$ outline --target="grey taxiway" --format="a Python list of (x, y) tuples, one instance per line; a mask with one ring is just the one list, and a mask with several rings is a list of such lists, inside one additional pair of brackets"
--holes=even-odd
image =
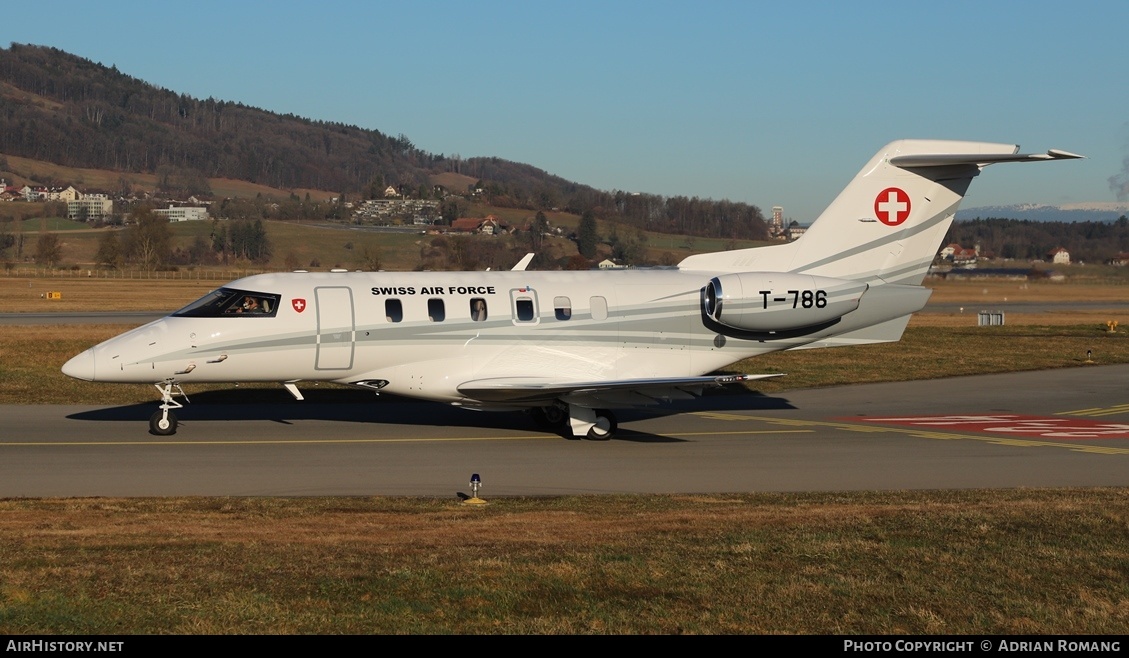
[(479, 412), (373, 394), (307, 389), (308, 400), (297, 403), (288, 394), (236, 389), (196, 395), (182, 411), (179, 433), (165, 437), (149, 435), (147, 419), (157, 403), (116, 407), (68, 406), (2, 406), (0, 414), (0, 497), (113, 496), (253, 496), (376, 495), (450, 496), (467, 491), (472, 473), (481, 475), (481, 497), (630, 493), (723, 493), (727, 492), (1129, 486), (1129, 365), (1088, 365), (1070, 369), (794, 391), (768, 395), (744, 392), (714, 395), (669, 407), (619, 412), (620, 430), (612, 441), (571, 440), (537, 426), (522, 412)]

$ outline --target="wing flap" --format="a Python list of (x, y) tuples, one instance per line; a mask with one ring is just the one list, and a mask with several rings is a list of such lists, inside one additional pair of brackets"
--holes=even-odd
[(458, 386), (458, 391), (469, 398), (483, 402), (526, 404), (551, 401), (561, 398), (594, 398), (607, 401), (620, 400), (635, 400), (634, 404), (684, 398), (688, 395), (698, 395), (703, 388), (782, 376), (783, 372), (771, 374), (750, 374), (671, 378), (651, 378), (599, 381), (564, 381), (533, 377), (513, 377), (472, 380)]

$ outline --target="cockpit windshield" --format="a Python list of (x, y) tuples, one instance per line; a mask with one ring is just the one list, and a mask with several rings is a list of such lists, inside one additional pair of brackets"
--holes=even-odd
[(276, 294), (227, 288), (220, 288), (209, 293), (205, 296), (172, 314), (173, 316), (188, 317), (231, 317), (240, 316), (275, 317), (281, 295)]

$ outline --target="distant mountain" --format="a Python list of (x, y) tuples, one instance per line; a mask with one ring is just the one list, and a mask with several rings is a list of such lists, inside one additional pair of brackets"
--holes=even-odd
[(956, 215), (956, 221), (993, 218), (1002, 218), (1046, 222), (1107, 222), (1116, 220), (1123, 215), (1129, 215), (1129, 203), (1100, 202), (1067, 204), (1058, 206), (1035, 204), (1020, 204), (1004, 206), (985, 206), (959, 209)]

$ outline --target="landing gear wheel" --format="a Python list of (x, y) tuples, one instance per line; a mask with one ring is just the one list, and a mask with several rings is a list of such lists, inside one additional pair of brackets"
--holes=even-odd
[(587, 439), (602, 441), (610, 440), (614, 435), (617, 429), (617, 422), (614, 414), (607, 410), (595, 409), (596, 417), (596, 422), (589, 430), (587, 434)]
[(538, 407), (530, 409), (530, 414), (536, 424), (540, 427), (548, 429), (555, 429), (564, 426), (568, 421), (568, 416), (567, 411), (557, 406), (553, 405), (552, 406)]
[(162, 436), (175, 434), (178, 422), (172, 410), (182, 408), (182, 404), (176, 401), (173, 391), (187, 398), (179, 384), (172, 380), (167, 380), (154, 385), (161, 394), (162, 402), (158, 410), (150, 417), (150, 432), (155, 435)]
[(176, 432), (178, 421), (175, 415), (171, 411), (167, 412), (167, 417), (165, 411), (159, 410), (150, 417), (150, 432), (155, 435), (164, 436), (172, 435)]

